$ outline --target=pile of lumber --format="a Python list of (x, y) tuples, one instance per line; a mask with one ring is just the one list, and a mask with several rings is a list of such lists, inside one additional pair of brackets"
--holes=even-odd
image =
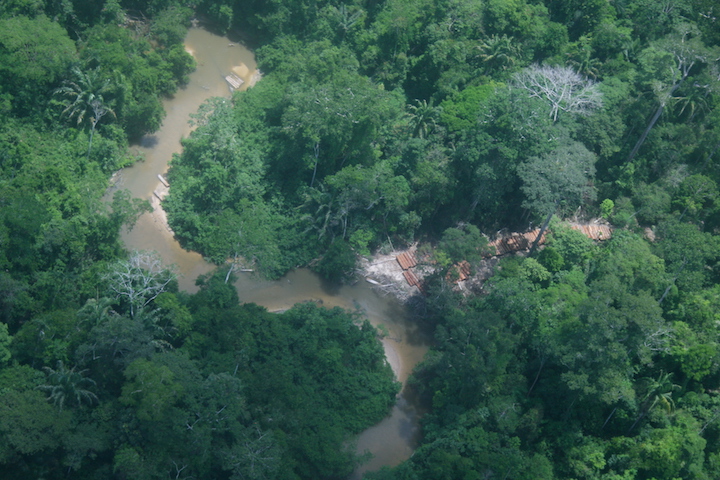
[[(508, 236), (498, 238), (489, 243), (489, 247), (494, 247), (496, 251), (495, 255), (503, 255), (529, 249), (532, 245), (539, 233), (540, 229), (536, 229), (529, 232), (523, 233), (514, 233)], [(546, 239), (546, 234), (545, 232), (540, 240), (539, 245), (545, 244)], [(487, 256), (493, 256), (492, 254)]]
[(399, 264), (403, 270), (407, 270), (416, 266), (417, 262), (414, 252), (408, 251), (400, 254), (396, 258)]
[(423, 289), (422, 282), (412, 270), (418, 263), (413, 250), (409, 250), (409, 251), (401, 253), (395, 258), (402, 269), (403, 276), (410, 286), (414, 286), (421, 290)]
[(463, 260), (452, 267), (446, 276), (446, 280), (450, 282), (458, 283), (466, 280), (469, 278), (471, 271), (471, 266), (469, 262)]
[(572, 225), (571, 228), (575, 230), (579, 231), (588, 237), (596, 241), (607, 240), (612, 236), (612, 229), (607, 225), (589, 224), (591, 225)]
[[(507, 236), (499, 237), (488, 244), (496, 249), (496, 253), (485, 255), (488, 257), (496, 255), (500, 256), (515, 252), (529, 250), (539, 233), (540, 229), (535, 229), (525, 233), (513, 233)], [(596, 224), (582, 225), (574, 224), (571, 228), (582, 233), (589, 238), (596, 241), (601, 241), (610, 239), (612, 235), (612, 228), (607, 225)], [(546, 231), (537, 245), (543, 245), (546, 241)]]

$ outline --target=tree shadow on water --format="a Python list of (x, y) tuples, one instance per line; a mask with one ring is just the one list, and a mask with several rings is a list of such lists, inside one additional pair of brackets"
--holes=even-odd
[(140, 146), (144, 147), (145, 148), (153, 148), (158, 145), (159, 141), (159, 139), (157, 135), (146, 135), (141, 138), (139, 142)]
[(322, 292), (330, 296), (335, 296), (339, 295), (341, 289), (345, 284), (343, 279), (329, 279), (319, 275), (320, 281), (320, 285)]

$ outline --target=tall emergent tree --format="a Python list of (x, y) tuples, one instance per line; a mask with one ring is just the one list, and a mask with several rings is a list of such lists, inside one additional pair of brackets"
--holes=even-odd
[(710, 64), (717, 63), (720, 58), (720, 52), (717, 48), (709, 48), (704, 45), (700, 37), (700, 32), (694, 25), (682, 24), (676, 28), (674, 33), (669, 35), (663, 39), (650, 45), (640, 56), (646, 75), (649, 75), (649, 83), (659, 103), (658, 107), (628, 156), (627, 162), (632, 161), (649, 134), (661, 116), (666, 106), (673, 98), (674, 93), (680, 88), (696, 66), (703, 64)]
[(561, 146), (551, 153), (538, 157), (532, 157), (518, 166), (518, 173), (523, 182), (522, 189), (526, 196), (523, 206), (541, 215), (546, 215), (545, 221), (534, 243), (531, 252), (535, 249), (539, 240), (545, 231), (553, 214), (559, 209), (566, 211), (594, 198), (594, 191), (591, 181), (595, 173), (595, 165), (596, 156), (579, 142), (572, 142)]
[(542, 65), (534, 65), (514, 75), (514, 85), (528, 92), (531, 97), (539, 98), (549, 103), (551, 108), (550, 115), (556, 122), (560, 111), (577, 114), (587, 114), (602, 105), (602, 95), (596, 84), (569, 67)]

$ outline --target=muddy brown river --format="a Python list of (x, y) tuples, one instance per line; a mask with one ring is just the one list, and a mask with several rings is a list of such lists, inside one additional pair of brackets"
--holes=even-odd
[[(226, 38), (214, 35), (202, 29), (192, 28), (185, 40), (186, 48), (195, 58), (199, 67), (190, 77), (189, 84), (163, 103), (167, 114), (159, 131), (142, 139), (135, 151), (143, 156), (145, 160), (119, 172), (116, 178), (116, 188), (128, 189), (135, 197), (151, 200), (156, 211), (142, 215), (132, 230), (122, 233), (127, 249), (152, 250), (158, 252), (166, 264), (174, 264), (180, 274), (180, 288), (194, 293), (196, 276), (209, 272), (214, 268), (197, 253), (185, 250), (178, 244), (166, 224), (160, 204), (153, 192), (161, 186), (158, 175), (166, 172), (172, 155), (181, 151), (181, 139), (190, 135), (189, 117), (210, 97), (230, 97), (231, 91), (225, 77), (233, 72), (233, 68), (244, 64), (247, 68), (235, 69), (245, 82), (241, 90), (249, 85), (257, 67), (252, 52)], [(362, 311), (375, 326), (383, 325), (389, 334), (383, 339), (386, 356), (398, 379), (404, 386), (412, 369), (423, 357), (428, 348), (428, 340), (409, 319), (405, 308), (392, 298), (379, 295), (364, 280), (353, 286), (328, 286), (309, 270), (299, 269), (276, 281), (265, 281), (250, 273), (238, 273), (239, 280), (235, 283), (241, 301), (259, 304), (271, 311), (282, 311), (299, 302), (317, 301), (328, 307), (338, 306), (343, 308)], [(419, 434), (419, 410), (404, 387), (388, 418), (358, 435), (357, 446), (359, 453), (370, 452), (374, 457), (354, 473), (350, 479), (360, 479), (363, 472), (397, 464), (410, 457), (417, 443)]]

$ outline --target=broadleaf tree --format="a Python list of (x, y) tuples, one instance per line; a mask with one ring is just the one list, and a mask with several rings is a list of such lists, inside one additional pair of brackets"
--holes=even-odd
[(594, 176), (596, 156), (579, 142), (571, 142), (559, 147), (551, 153), (537, 157), (532, 157), (518, 166), (518, 173), (523, 183), (522, 189), (526, 197), (523, 206), (540, 215), (547, 215), (533, 248), (537, 246), (537, 239), (541, 238), (553, 214), (558, 211), (568, 212), (585, 202), (594, 199), (595, 193), (591, 183)]

